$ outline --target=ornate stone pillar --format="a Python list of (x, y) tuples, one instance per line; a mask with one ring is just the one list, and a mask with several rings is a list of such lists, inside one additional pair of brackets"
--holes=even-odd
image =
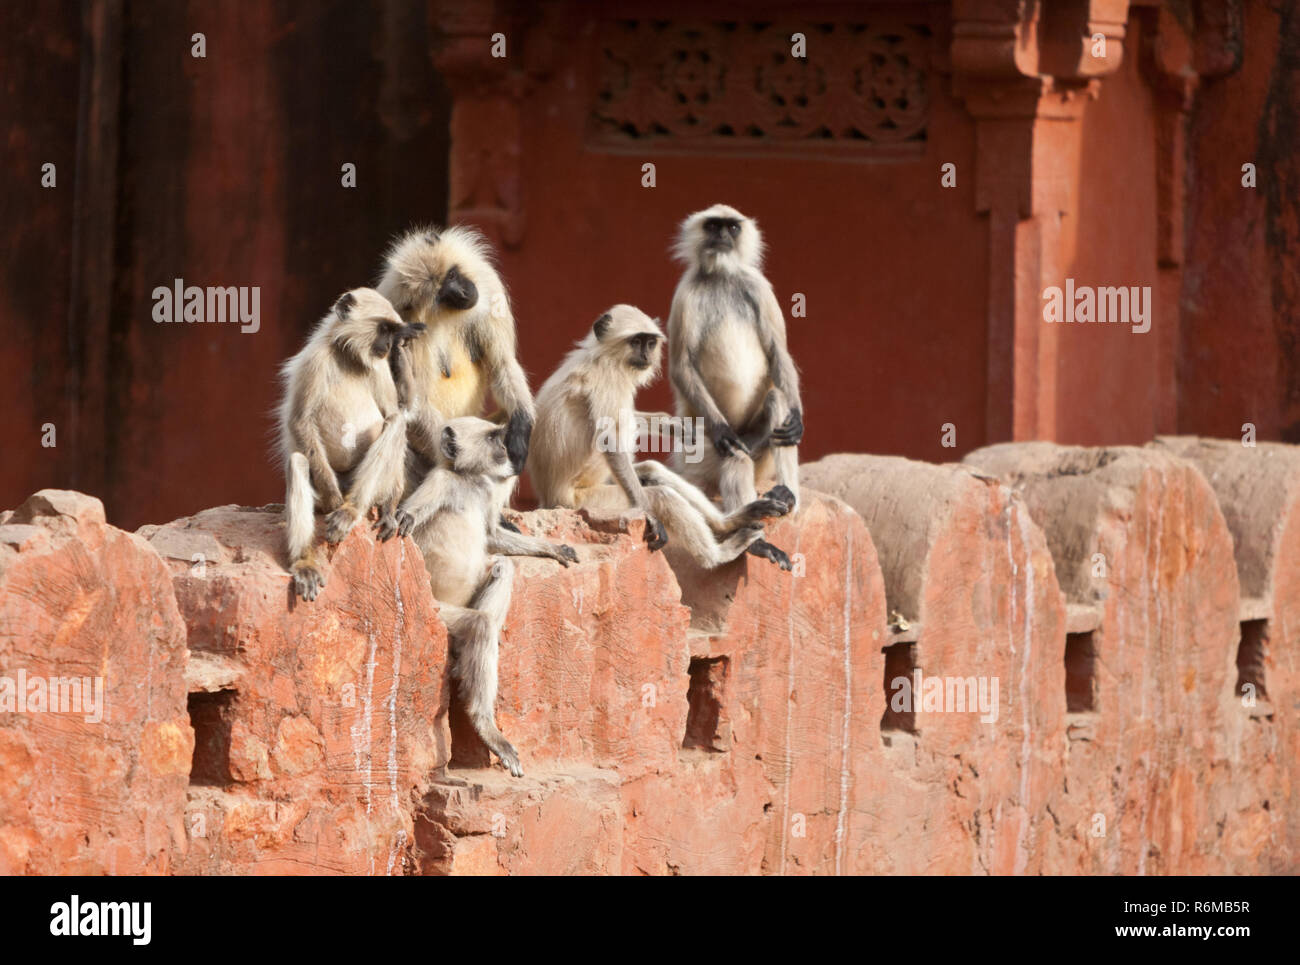
[(976, 121), (976, 205), (989, 216), (988, 371), (986, 429), (989, 440), (1054, 438), (1056, 426), (1057, 331), (1042, 320), (1042, 290), (1062, 282), (1059, 260), (1060, 219), (1075, 210), (1075, 173), (1063, 169), (1061, 159), (1075, 154), (1084, 99), (1097, 96), (1100, 78), (1117, 70), (1122, 58), (1128, 0), (1077, 0), (1052, 4), (1048, 14), (1039, 0), (954, 0), (951, 57), (954, 90)]
[[(545, 44), (525, 44), (525, 25), (506, 4), (490, 0), (430, 0), (430, 21), (439, 39), (433, 54), (434, 63), (452, 93), (448, 221), (475, 223), (497, 244), (516, 248), (523, 240), (526, 224), (521, 185), (521, 103), (533, 84), (545, 74), (548, 57)], [(494, 45), (504, 43), (504, 56), (493, 56)]]

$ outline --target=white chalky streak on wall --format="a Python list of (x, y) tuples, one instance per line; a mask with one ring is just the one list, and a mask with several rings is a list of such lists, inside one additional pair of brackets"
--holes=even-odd
[[(367, 817), (372, 814), (373, 757), (371, 744), (374, 671), (376, 664), (376, 638), (369, 614), (369, 607), (366, 607), (364, 622), (369, 645), (366, 667), (366, 690), (362, 710), (362, 720), (359, 726), (354, 726), (351, 731), (357, 770), (361, 770), (361, 742), (364, 741), (365, 755), (365, 766), (364, 795)], [(368, 576), (367, 587), (373, 586), (373, 555)], [(370, 874), (374, 874), (374, 854), (372, 849), (370, 855)]]
[(1026, 512), (1015, 512), (1025, 558), (1025, 599), (1023, 607), (1024, 613), (1024, 644), (1021, 662), (1020, 685), (1022, 704), (1022, 744), (1020, 762), (1020, 801), (1023, 812), (1023, 821), (1017, 848), (1015, 871), (1016, 875), (1025, 874), (1029, 854), (1028, 839), (1031, 823), (1031, 814), (1029, 796), (1029, 771), (1032, 747), (1029, 690), (1029, 668), (1032, 644), (1032, 631), (1034, 614), (1033, 580), (1034, 576)]
[[(401, 636), (404, 623), (404, 604), (400, 589), (401, 567), (404, 557), (405, 539), (399, 541), (399, 555), (396, 568), (395, 587), (396, 615), (391, 686), (388, 700), (390, 731), (390, 744), (388, 756), (388, 765), (391, 809), (395, 820), (401, 820), (401, 811), (398, 790), (397, 731), (397, 702), (401, 663)], [(405, 829), (401, 828), (395, 839), (388, 858), (386, 874), (391, 875), (400, 849), (405, 844)]]
[[(787, 841), (790, 830), (790, 789), (793, 768), (791, 732), (792, 720), (792, 697), (795, 687), (794, 677), (795, 666), (794, 598), (797, 579), (791, 578), (791, 584), (788, 621), (788, 637), (787, 700), (784, 745), (785, 761), (785, 771), (783, 793), (783, 825), (781, 832), (780, 874), (784, 876), (785, 872)], [(802, 531), (802, 527), (796, 537), (795, 552), (799, 553)]]
[(847, 541), (847, 556), (845, 572), (845, 599), (843, 612), (844, 640), (843, 650), (845, 681), (841, 749), (840, 804), (836, 829), (836, 853), (835, 874), (840, 876), (844, 849), (845, 829), (850, 781), (849, 759), (850, 747), (850, 727), (852, 687), (851, 644), (851, 625), (850, 620), (853, 565), (853, 551), (852, 532), (850, 528)]

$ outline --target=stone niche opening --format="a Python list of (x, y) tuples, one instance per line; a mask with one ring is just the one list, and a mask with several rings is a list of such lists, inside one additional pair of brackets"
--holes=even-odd
[(689, 666), (688, 713), (682, 749), (719, 753), (727, 751), (730, 745), (730, 727), (723, 714), (724, 689), (729, 671), (729, 658), (725, 656), (713, 657), (693, 657)]
[(1067, 633), (1064, 659), (1065, 665), (1065, 684), (1067, 713), (1096, 713), (1098, 708), (1097, 658), (1093, 631)]
[(1240, 638), (1236, 661), (1237, 677), (1234, 692), (1238, 698), (1253, 694), (1256, 701), (1265, 701), (1268, 697), (1265, 678), (1265, 660), (1269, 638), (1269, 621), (1265, 619), (1251, 619), (1240, 622)]
[(190, 775), (190, 785), (227, 787), (234, 783), (230, 765), (231, 734), (236, 694), (235, 690), (221, 690), (214, 692), (195, 692), (188, 695), (187, 704), (190, 722), (195, 734), (195, 742)]
[[(915, 711), (918, 696), (912, 692), (912, 683), (917, 665), (916, 642), (899, 642), (881, 649), (885, 655), (884, 683), (885, 711), (881, 720), (882, 741), (888, 745), (888, 732), (899, 732), (913, 734), (917, 733)], [(900, 679), (906, 680), (906, 685), (893, 686)], [(898, 709), (894, 706), (896, 697), (903, 706)]]

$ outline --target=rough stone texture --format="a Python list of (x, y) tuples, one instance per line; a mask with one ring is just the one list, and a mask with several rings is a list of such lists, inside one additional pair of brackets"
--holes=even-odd
[[(426, 870), (452, 873), (598, 871), (658, 874), (828, 873), (870, 870), (859, 856), (871, 811), (869, 763), (878, 756), (884, 595), (871, 539), (855, 514), (836, 501), (811, 493), (797, 518), (769, 526), (770, 538), (796, 556), (797, 570), (788, 574), (749, 556), (706, 574), (672, 550), (652, 555), (643, 548), (641, 519), (588, 519), (558, 511), (523, 514), (522, 528), (577, 546), (581, 562), (565, 571), (547, 561), (520, 561), (501, 657), (498, 721), (521, 751), (527, 775), (520, 783), (502, 779), (498, 770), (448, 769), (449, 784), (436, 787), (427, 801), (420, 832)], [(472, 735), (453, 725), (456, 761)]]
[(1044, 536), (1011, 490), (962, 466), (925, 464), (894, 457), (835, 455), (802, 467), (803, 485), (837, 495), (861, 514), (879, 551), (891, 620), (900, 615), (909, 627), (895, 636), (883, 675), (890, 682), (919, 669), (925, 678), (974, 678), (990, 689), (997, 680), (996, 720), (985, 724), (980, 713), (958, 711), (955, 701), (942, 713), (917, 705), (912, 721), (891, 719), (884, 727), (883, 775), (875, 776), (877, 827), (865, 844), (870, 870), (893, 873), (1036, 873), (1055, 869), (1058, 845), (1055, 839), (1064, 726), (1062, 653), (1065, 612)]
[[(1300, 586), (1297, 450), (1248, 451), (1167, 439), (1162, 448), (1087, 450), (1032, 445), (996, 447), (973, 456), (984, 468), (843, 455), (805, 466), (805, 502), (797, 517), (771, 523), (768, 537), (793, 555), (793, 574), (750, 556), (705, 573), (675, 551), (647, 552), (641, 519), (551, 511), (515, 514), (522, 528), (575, 546), (578, 565), (519, 559), (512, 607), (502, 639), (498, 722), (520, 749), (527, 777), (510, 779), (457, 717), (446, 676), (447, 640), (413, 542), (378, 544), (362, 527), (329, 554), (327, 587), (316, 603), (290, 605), (279, 508), (221, 507), (132, 535), (106, 525), (97, 500), (47, 491), (0, 515), (0, 674), (101, 672), (109, 682), (109, 718), (93, 729), (73, 715), (0, 714), (0, 871), (530, 874), (1169, 873), (1297, 871), (1295, 662)], [(918, 668), (925, 677), (999, 681), (996, 722), (956, 708), (887, 712), (885, 684)], [(1234, 695), (1239, 617), (1262, 629), (1258, 676), (1266, 698), (1248, 711)], [(1079, 656), (1087, 633), (1096, 652), (1091, 678)], [(1239, 606), (1238, 563), (1250, 598)]]
[[(1256, 684), (1254, 704), (1234, 685), (1234, 699), (1225, 720), (1229, 757), (1240, 778), (1222, 788), (1229, 817), (1224, 842), (1242, 871), (1254, 864), (1258, 871), (1276, 873), (1295, 869), (1300, 839), (1300, 801), (1295, 792), (1300, 786), (1300, 448), (1272, 443), (1243, 446), (1240, 440), (1213, 440), (1190, 437), (1164, 437), (1151, 444), (1195, 463), (1213, 488), (1232, 536), (1242, 597), (1239, 634), (1247, 649), (1238, 653), (1237, 681)], [(1254, 640), (1263, 644), (1257, 653), (1249, 648)]]
[(182, 816), (194, 739), (186, 713), (184, 674), (186, 662), (185, 630), (164, 566), (142, 539), (106, 525), (100, 500), (74, 492), (43, 489), (0, 523), (0, 677), (17, 683), (20, 671), (32, 678), (102, 678), (104, 705), (99, 722), (80, 704), (66, 712), (0, 711), (0, 874), (135, 874), (172, 872), (185, 838)]
[(438, 620), (419, 551), (409, 539), (380, 544), (360, 525), (332, 552), (323, 592), (314, 603), (291, 602), (279, 507), (254, 508), (226, 506), (140, 531), (170, 567), (176, 599), (189, 628), (191, 709), (198, 743), (185, 819), (190, 845), (177, 868), (186, 873), (397, 873), (414, 868), (414, 805), (427, 790), (432, 772), (448, 760), (446, 634)]
[[(1021, 492), (1035, 520), (1044, 527), (1069, 604), (1093, 611), (1092, 660), (1080, 658), (1071, 687), (1077, 698), (1069, 717), (1066, 796), (1059, 818), (1079, 872), (1137, 874), (1199, 874), (1238, 870), (1219, 794), (1242, 775), (1231, 770), (1227, 745), (1237, 636), (1238, 587), (1232, 540), (1212, 489), (1194, 466), (1163, 451), (1128, 447), (1090, 449), (1039, 443), (997, 445), (968, 455), (967, 462), (1003, 477)], [(1083, 654), (1089, 641), (1077, 635), (1071, 643)]]
[(667, 780), (645, 780), (628, 795), (628, 820), (637, 824), (630, 869), (652, 872), (810, 874), (865, 873), (873, 870), (867, 840), (876, 830), (880, 754), (879, 723), (883, 708), (881, 643), (886, 634), (884, 586), (871, 537), (857, 516), (840, 501), (807, 491), (797, 517), (768, 524), (768, 539), (791, 554), (794, 570), (785, 574), (768, 562), (748, 556), (715, 571), (704, 571), (678, 553), (668, 553), (693, 618), (688, 640), (696, 686), (678, 770)]

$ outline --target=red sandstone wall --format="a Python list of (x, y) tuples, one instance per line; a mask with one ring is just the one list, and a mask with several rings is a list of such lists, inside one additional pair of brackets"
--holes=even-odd
[[(445, 638), (412, 542), (377, 543), (359, 530), (333, 551), (324, 595), (312, 605), (290, 606), (278, 507), (222, 507), (129, 535), (105, 524), (96, 500), (51, 490), (0, 516), (0, 675), (101, 673), (111, 698), (102, 724), (64, 713), (0, 713), (0, 756), (11, 779), (0, 797), (0, 868), (11, 872), (844, 874), (849, 873), (1247, 873), (1296, 871), (1296, 517), (1300, 510), (1300, 451), (1181, 440), (1142, 450), (1010, 445), (971, 455), (976, 468), (843, 454), (807, 466), (808, 499), (798, 515), (770, 527), (797, 565), (790, 575), (750, 557), (704, 575), (674, 554), (646, 551), (639, 519), (596, 518), (561, 510), (520, 514), (521, 526), (575, 545), (578, 565), (521, 560), (502, 646), (499, 724), (520, 748), (527, 776), (517, 781), (489, 763), (448, 700)], [(998, 720), (921, 704), (907, 721), (886, 712), (886, 686), (914, 668), (927, 677), (998, 678)], [(1070, 707), (1079, 634), (1090, 634), (1096, 653), (1093, 708)], [(1234, 687), (1245, 664), (1267, 698), (1248, 707)]]

